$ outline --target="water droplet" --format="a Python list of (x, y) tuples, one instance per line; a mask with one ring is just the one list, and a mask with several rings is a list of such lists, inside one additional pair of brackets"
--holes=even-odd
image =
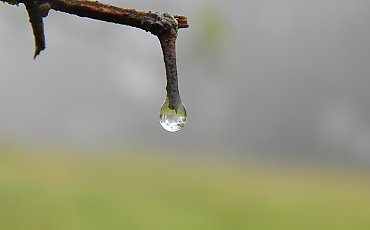
[(178, 108), (177, 111), (169, 108), (169, 101), (167, 97), (166, 99), (162, 106), (160, 110), (160, 123), (164, 129), (170, 132), (176, 132), (180, 130), (185, 126), (187, 117), (186, 111), (184, 105), (181, 103)]

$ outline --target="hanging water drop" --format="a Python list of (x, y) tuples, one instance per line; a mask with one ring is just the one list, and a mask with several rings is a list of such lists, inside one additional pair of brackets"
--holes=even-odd
[(185, 108), (182, 103), (178, 87), (178, 76), (176, 62), (176, 42), (178, 25), (176, 19), (173, 18), (174, 26), (169, 30), (159, 34), (158, 36), (162, 48), (166, 72), (166, 78), (167, 82), (166, 89), (167, 92), (166, 99), (162, 106), (160, 110), (160, 123), (164, 129), (170, 132), (176, 132), (182, 129), (186, 125), (187, 116)]
[(170, 132), (176, 132), (180, 130), (185, 126), (187, 117), (186, 110), (183, 104), (181, 102), (179, 105), (177, 109), (171, 109), (169, 105), (169, 100), (167, 96), (166, 99), (162, 106), (160, 110), (160, 123), (164, 129)]

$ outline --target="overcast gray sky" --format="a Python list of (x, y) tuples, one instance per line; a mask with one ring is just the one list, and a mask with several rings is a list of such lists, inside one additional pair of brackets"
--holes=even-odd
[(0, 3), (0, 138), (4, 141), (47, 143), (64, 143), (82, 145), (116, 145), (133, 148), (179, 149), (184, 152), (203, 149), (236, 151), (253, 154), (288, 154), (292, 156), (331, 156), (361, 161), (370, 160), (370, 13), (370, 2), (366, 0), (328, 0), (208, 1), (204, 0), (176, 1), (162, 0), (154, 1), (107, 1), (115, 5), (157, 11), (167, 11), (189, 17), (190, 28), (180, 30), (178, 40), (178, 66), (181, 96), (188, 112), (188, 124), (181, 132), (174, 134), (168, 133), (159, 126), (159, 109), (165, 97), (165, 77), (161, 51), (157, 39), (149, 33), (136, 29), (87, 19), (52, 11), (45, 20), (47, 48), (35, 62), (32, 58), (34, 48), (31, 29), (23, 6), (15, 7)]

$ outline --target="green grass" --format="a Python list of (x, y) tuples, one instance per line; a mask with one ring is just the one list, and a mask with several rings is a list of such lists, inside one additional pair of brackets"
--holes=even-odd
[(242, 165), (224, 164), (220, 161), (182, 159), (153, 153), (149, 154), (136, 153), (128, 154), (69, 154), (68, 152), (39, 150), (15, 151), (3, 149), (0, 153), (0, 229), (9, 230), (25, 229), (30, 230), (91, 230), (100, 229), (159, 230), (210, 230), (279, 229), (290, 230), (321, 229), (350, 230), (370, 229), (370, 186), (368, 177), (359, 173), (343, 172), (339, 170), (314, 172), (308, 169), (284, 169), (263, 164), (252, 167), (252, 163)]

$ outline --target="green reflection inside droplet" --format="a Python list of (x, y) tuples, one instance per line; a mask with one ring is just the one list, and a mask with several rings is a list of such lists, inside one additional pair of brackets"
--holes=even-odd
[(162, 106), (160, 110), (160, 123), (164, 129), (170, 132), (176, 132), (180, 130), (185, 126), (187, 117), (186, 110), (183, 104), (181, 103), (177, 109), (177, 110), (169, 108), (169, 100), (167, 96), (166, 99)]

